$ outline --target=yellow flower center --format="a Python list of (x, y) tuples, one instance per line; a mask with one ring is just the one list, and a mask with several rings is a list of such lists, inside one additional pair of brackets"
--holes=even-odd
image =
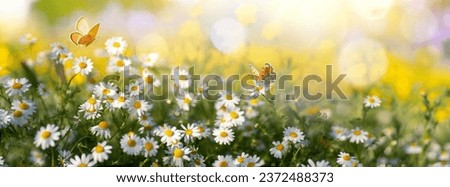
[(149, 118), (145, 115), (143, 115), (139, 118), (144, 121), (148, 119)]
[(135, 140), (131, 139), (127, 141), (128, 146), (131, 147), (135, 147), (137, 143), (136, 142)]
[(222, 117), (224, 118), (221, 118), (221, 123), (225, 123), (226, 122), (226, 118)]
[(221, 167), (228, 167), (228, 163), (225, 161), (221, 161), (219, 165)]
[(237, 158), (237, 161), (240, 163), (244, 163), (245, 159), (244, 157), (240, 156)]
[(336, 134), (342, 134), (344, 132), (340, 129), (337, 129), (336, 132)]
[(121, 44), (118, 42), (114, 42), (113, 45), (113, 47), (117, 48), (121, 47)]
[(195, 159), (194, 161), (195, 165), (201, 165), (201, 161), (199, 159)]
[(348, 161), (352, 158), (348, 155), (344, 155), (342, 158), (343, 160)]
[(356, 137), (357, 136), (361, 135), (361, 131), (359, 130), (354, 130), (353, 133)]
[(184, 153), (180, 148), (176, 148), (173, 152), (173, 156), (176, 158), (182, 158), (184, 154)]
[(133, 86), (132, 85), (131, 90), (134, 91), (138, 90), (138, 86)]
[(142, 104), (140, 103), (142, 102), (136, 101), (134, 104), (134, 108), (136, 109), (140, 109)]
[(82, 69), (85, 69), (87, 67), (87, 63), (83, 62), (81, 62), (77, 65)]
[(152, 129), (152, 126), (147, 124), (145, 125), (144, 126), (144, 130), (149, 131)]
[(185, 134), (189, 136), (193, 134), (193, 131), (191, 129), (187, 129), (185, 132)]
[(41, 138), (43, 139), (47, 139), (51, 136), (51, 132), (46, 130), (47, 131), (45, 131), (41, 133)]
[(106, 95), (110, 93), (110, 90), (106, 88), (102, 90), (102, 94)]
[(232, 95), (228, 94), (225, 96), (226, 100), (232, 100)]
[(314, 115), (319, 113), (320, 111), (321, 110), (317, 107), (311, 107), (307, 109), (307, 113), (310, 115)]
[(19, 108), (23, 110), (27, 110), (29, 107), (30, 106), (26, 103), (21, 102), (19, 105)]
[(77, 166), (80, 167), (87, 167), (87, 164), (83, 163), (81, 163)]
[(298, 136), (298, 134), (294, 132), (291, 132), (290, 135), (291, 138), (297, 138)]
[(122, 103), (125, 102), (125, 97), (123, 96), (119, 96), (118, 101)]
[(147, 75), (149, 76), (146, 76), (144, 80), (145, 80), (145, 82), (149, 84), (153, 84), (154, 80), (152, 75)]
[(253, 162), (249, 162), (247, 165), (247, 167), (255, 167), (255, 163)]
[(105, 121), (101, 121), (98, 125), (99, 128), (103, 129), (107, 129), (109, 125), (108, 122)]
[(174, 134), (174, 132), (170, 129), (166, 129), (168, 130), (165, 130), (164, 134), (168, 137), (172, 137)]
[(257, 105), (258, 104), (258, 100), (256, 99), (252, 99), (251, 101), (250, 99), (250, 104), (253, 105)]
[(198, 129), (199, 132), (202, 133), (204, 132), (204, 128), (201, 126), (199, 126)]
[(17, 82), (18, 83), (13, 83), (12, 88), (15, 89), (21, 89), (23, 85), (22, 84)]
[(92, 97), (91, 96), (88, 100), (88, 103), (92, 105), (96, 104), (96, 99)]
[(230, 113), (230, 117), (233, 119), (238, 119), (239, 118), (239, 114), (237, 112), (233, 111), (231, 112)]
[(106, 101), (109, 103), (111, 103), (115, 100), (111, 97), (107, 97)]
[(282, 144), (278, 144), (276, 147), (277, 150), (280, 151), (284, 150), (284, 145)]
[(224, 138), (228, 137), (228, 133), (226, 131), (222, 131), (221, 133), (220, 131), (220, 135), (223, 139)]
[(116, 66), (119, 67), (123, 67), (125, 64), (123, 60), (117, 60), (116, 62)]
[(97, 145), (95, 148), (95, 152), (98, 153), (103, 153), (104, 151), (104, 147), (101, 145)]
[(15, 110), (13, 113), (13, 117), (18, 118), (22, 117), (23, 115), (23, 113), (19, 110)]
[(186, 104), (190, 104), (191, 103), (191, 99), (187, 97), (185, 97), (183, 102)]
[(375, 99), (372, 97), (371, 96), (368, 100), (369, 103), (375, 103)]
[(61, 52), (58, 56), (59, 59), (63, 59), (68, 57), (66, 54), (62, 53)]
[(220, 109), (223, 111), (226, 111), (227, 108), (223, 105), (222, 105)]
[(148, 151), (152, 150), (153, 146), (154, 145), (150, 142), (146, 142), (144, 146), (147, 151)]

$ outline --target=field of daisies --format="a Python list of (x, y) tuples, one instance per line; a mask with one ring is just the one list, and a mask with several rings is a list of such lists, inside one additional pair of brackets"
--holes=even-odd
[[(370, 15), (359, 12), (334, 12), (355, 8), (366, 8), (371, 6), (339, 8), (344, 5), (329, 2), (322, 4), (299, 2), (291, 7), (308, 7), (299, 11), (288, 6), (251, 2), (244, 4), (238, 1), (223, 1), (220, 10), (206, 3), (166, 3), (162, 1), (146, 4), (152, 12), (127, 10), (129, 4), (85, 4), (99, 7), (98, 14), (85, 12), (87, 21), (91, 23), (98, 21), (97, 27), (79, 26), (80, 12), (69, 15), (56, 24), (57, 18), (71, 8), (64, 3), (43, 0), (29, 6), (48, 14), (50, 24), (32, 21), (21, 30), (13, 30), (16, 37), (0, 38), (0, 166), (14, 167), (261, 167), (409, 167), (450, 166), (450, 78), (449, 61), (450, 41), (441, 35), (439, 40), (422, 33), (433, 21), (406, 22), (410, 19), (426, 18), (428, 10), (412, 11), (420, 17), (408, 16), (397, 18), (395, 13), (410, 13), (407, 8), (415, 7), (417, 3), (399, 2), (386, 9), (386, 28), (378, 28), (379, 23), (370, 21), (382, 19), (383, 7), (370, 11)], [(192, 80), (194, 76), (189, 70), (192, 66), (200, 76), (217, 75), (225, 80), (229, 74), (252, 75), (251, 86), (232, 85), (232, 90), (215, 90), (215, 86)], [(345, 96), (325, 95), (325, 80), (337, 78), (338, 74), (346, 75), (338, 86)], [(268, 76), (261, 68), (270, 63), (277, 78), (288, 74), (294, 78), (286, 85), (279, 85), (277, 80), (262, 82)], [(345, 18), (338, 15), (348, 15), (344, 21), (365, 29), (352, 31), (350, 26), (338, 36), (333, 35), (341, 31), (335, 24)], [(323, 81), (311, 80), (309, 90), (302, 85), (302, 77), (313, 74), (321, 77)], [(291, 100), (286, 100), (284, 96), (293, 93), (293, 85), (301, 85), (301, 95)], [(432, 10), (442, 8), (423, 0), (424, 7)], [(322, 98), (311, 100), (305, 94), (324, 93)], [(327, 64), (332, 64), (333, 77), (325, 77)], [(149, 92), (168, 96), (162, 99), (149, 98)], [(211, 91), (219, 96), (214, 100), (204, 97)], [(286, 15), (271, 16), (273, 7)], [(9, 27), (3, 27), (0, 19), (1, 32), (6, 33)], [(338, 20), (329, 22), (321, 17), (331, 17)], [(315, 29), (327, 25), (336, 29)], [(92, 31), (82, 34), (78, 27)], [(402, 34), (397, 26), (408, 28)], [(172, 81), (171, 76), (177, 76), (179, 81)], [(250, 68), (249, 63), (256, 67), (256, 72)], [(428, 41), (443, 41), (436, 45)], [(147, 25), (141, 20), (152, 20)], [(307, 17), (299, 22), (297, 17)], [(39, 19), (29, 15), (30, 20)], [(75, 9), (83, 4), (74, 4)], [(48, 7), (59, 7), (51, 11)], [(53, 24), (54, 28), (43, 26)], [(318, 20), (305, 20), (313, 17)]]

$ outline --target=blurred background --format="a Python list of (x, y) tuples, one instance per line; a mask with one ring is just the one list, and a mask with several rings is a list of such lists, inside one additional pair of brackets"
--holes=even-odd
[[(38, 39), (32, 50), (35, 54), (42, 50), (49, 50), (49, 43), (60, 42), (68, 46), (76, 56), (83, 55), (92, 56), (104, 47), (104, 41), (113, 36), (123, 36), (129, 43), (128, 54), (138, 56), (149, 53), (160, 53), (160, 63), (172, 68), (178, 65), (195, 66), (200, 73), (217, 73), (225, 75), (235, 73), (249, 73), (248, 63), (251, 63), (260, 68), (266, 61), (272, 63), (279, 74), (293, 74), (295, 79), (301, 82), (301, 78), (308, 74), (324, 74), (326, 64), (333, 64), (334, 75), (345, 72), (344, 89), (366, 89), (378, 85), (388, 85), (400, 99), (406, 99), (414, 89), (448, 88), (450, 82), (450, 0), (328, 0), (300, 1), (281, 0), (277, 1), (259, 0), (217, 0), (213, 1), (191, 0), (153, 0), (149, 1), (105, 0), (92, 1), (88, 0), (21, 0), (7, 1), (3, 0), (0, 7), (0, 75), (8, 74), (8, 69), (14, 69), (15, 52), (23, 50), (18, 42), (22, 35), (29, 33)], [(86, 48), (76, 46), (71, 43), (68, 36), (74, 29), (75, 22), (80, 16), (84, 16), (90, 24), (100, 23), (100, 30), (96, 41), (90, 46)], [(106, 65), (107, 59), (95, 59), (96, 69), (102, 72), (101, 64)], [(323, 89), (323, 85), (316, 85), (318, 90)]]

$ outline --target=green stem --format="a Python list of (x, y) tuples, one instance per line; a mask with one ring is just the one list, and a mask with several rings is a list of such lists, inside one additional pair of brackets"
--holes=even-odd
[(77, 73), (73, 75), (67, 84), (67, 86), (71, 86), (70, 85), (72, 81), (76, 76), (77, 75), (80, 73)]

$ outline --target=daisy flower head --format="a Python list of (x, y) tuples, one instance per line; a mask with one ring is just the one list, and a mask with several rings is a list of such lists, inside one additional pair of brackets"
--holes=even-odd
[(40, 82), (37, 89), (40, 96), (43, 97), (48, 96), (49, 94), (47, 87), (46, 88), (45, 84), (41, 83)]
[(182, 109), (184, 111), (189, 111), (190, 107), (191, 106), (195, 106), (196, 100), (193, 99), (190, 93), (185, 93), (183, 99), (178, 99), (177, 97), (177, 103), (180, 109)]
[(73, 69), (75, 73), (79, 73), (86, 76), (87, 75), (91, 72), (92, 72), (93, 68), (93, 64), (92, 60), (84, 56), (83, 56), (75, 59), (74, 62)]
[(113, 37), (109, 39), (108, 39), (105, 43), (107, 53), (108, 53), (111, 55), (119, 55), (124, 53), (128, 46), (127, 42), (122, 38), (124, 37)]
[(224, 92), (221, 96), (218, 101), (221, 104), (219, 105), (224, 105), (227, 109), (231, 109), (238, 105), (240, 100), (235, 94), (227, 92)]
[(64, 44), (57, 42), (55, 43), (50, 44), (51, 48), (51, 53), (54, 54), (68, 53), (69, 51), (69, 50)]
[(345, 128), (338, 126), (334, 126), (330, 129), (332, 130), (331, 132), (331, 136), (337, 140), (342, 141), (346, 141), (349, 136), (349, 131)]
[(20, 110), (24, 116), (29, 116), (35, 113), (36, 111), (36, 107), (33, 101), (25, 99), (20, 100), (16, 99), (14, 99), (12, 105), (11, 109), (14, 110)]
[(68, 167), (91, 167), (95, 165), (95, 161), (93, 160), (93, 156), (90, 154), (87, 155), (83, 153), (80, 158), (80, 156), (76, 155), (74, 158), (70, 159), (70, 163), (69, 163)]
[(159, 79), (158, 80), (155, 74), (148, 69), (144, 69), (143, 73), (143, 79), (144, 85), (147, 90), (152, 90), (154, 85), (154, 87), (158, 87), (162, 84), (161, 83)]
[(300, 166), (305, 167), (330, 167), (329, 162), (325, 160), (317, 161), (315, 163), (312, 159), (308, 159), (308, 163), (307, 165), (303, 165), (303, 164)]
[(89, 103), (88, 102), (90, 101), (86, 102), (81, 105), (80, 104), (79, 111), (80, 113), (84, 113), (83, 116), (84, 118), (89, 120), (90, 119), (95, 119), (100, 117), (101, 115), (101, 110), (103, 110), (103, 108), (100, 102), (98, 102), (93, 105)]
[(406, 146), (405, 150), (406, 154), (410, 154), (411, 155), (416, 154), (420, 154), (422, 151), (422, 147), (416, 143), (414, 142), (412, 143), (407, 146)]
[(189, 156), (189, 155), (191, 152), (192, 151), (188, 148), (185, 148), (181, 146), (172, 146), (166, 151), (164, 152), (168, 155), (163, 158), (164, 163), (167, 165), (181, 167), (185, 166), (184, 165), (184, 160), (189, 161), (191, 160)]
[(215, 139), (215, 142), (220, 144), (221, 145), (225, 144), (228, 145), (234, 140), (234, 133), (231, 129), (227, 128), (220, 127), (218, 128), (213, 130), (213, 136), (215, 136), (214, 141)]
[(153, 125), (154, 125), (154, 122), (152, 116), (151, 117), (150, 113), (146, 112), (147, 113), (142, 114), (138, 119), (139, 124), (144, 125), (148, 124)]
[(196, 138), (200, 139), (209, 137), (211, 133), (210, 131), (212, 130), (210, 129), (203, 124), (198, 124), (197, 128), (198, 130), (199, 136)]
[(204, 157), (204, 156), (197, 154), (193, 154), (191, 157), (191, 161), (190, 166), (193, 167), (204, 167), (206, 166), (204, 162), (205, 162)]
[(233, 105), (232, 107), (226, 107), (223, 103), (218, 101), (218, 102), (215, 103), (216, 115), (218, 116), (222, 116), (226, 114), (231, 110), (237, 107)]
[(142, 150), (143, 144), (142, 139), (135, 135), (134, 133), (130, 132), (130, 133), (123, 135), (120, 141), (121, 149), (122, 147), (123, 151), (129, 155), (133, 155), (135, 156), (139, 155)]
[(249, 156), (250, 155), (244, 152), (241, 153), (241, 154), (237, 156), (234, 162), (235, 166), (239, 167), (243, 167), (246, 166), (247, 162), (247, 159)]
[(92, 150), (92, 154), (94, 162), (100, 162), (100, 163), (109, 159), (109, 154), (111, 154), (112, 145), (111, 147), (109, 144), (108, 146), (106, 141), (101, 142), (103, 143), (98, 143)]
[(125, 105), (129, 112), (131, 114), (135, 116), (140, 116), (144, 114), (153, 107), (153, 106), (146, 101), (144, 100), (140, 100), (136, 97), (129, 100), (127, 100)]
[(189, 74), (187, 70), (183, 69), (180, 69), (177, 68), (173, 69), (172, 75), (174, 79), (176, 86), (183, 90), (184, 89), (188, 89), (191, 83), (190, 75)]
[(352, 129), (350, 135), (350, 142), (354, 142), (358, 144), (361, 143), (363, 143), (368, 140), (368, 132), (363, 130), (360, 130), (358, 126), (356, 129)]
[(152, 138), (146, 137), (142, 139), (143, 143), (144, 150), (143, 155), (146, 157), (151, 157), (156, 155), (159, 147), (158, 143)]
[(72, 59), (73, 59), (73, 54), (67, 50), (68, 51), (61, 50), (61, 52), (59, 53), (51, 53), (51, 56), (50, 56), (52, 60), (56, 62), (58, 64), (63, 64), (64, 66), (65, 62), (66, 62)]
[(126, 98), (124, 93), (122, 92), (121, 92), (115, 96), (113, 101), (112, 102), (112, 107), (117, 109), (124, 108), (126, 103)]
[(131, 61), (129, 58), (122, 56), (111, 56), (108, 63), (107, 71), (110, 72), (124, 72), (125, 68), (129, 68), (130, 67), (132, 62)]
[(41, 152), (36, 150), (32, 150), (29, 158), (31, 161), (33, 163), (38, 166), (41, 166), (45, 164), (45, 158), (44, 156)]
[(6, 89), (6, 94), (11, 97), (11, 96), (16, 95), (20, 96), (29, 90), (30, 85), (31, 86), (28, 82), (28, 79), (24, 78), (20, 78), (18, 79), (10, 79), (4, 86)]
[(235, 126), (240, 126), (245, 122), (244, 113), (244, 112), (239, 109), (241, 108), (236, 107), (235, 108), (228, 110), (230, 111), (226, 114), (225, 115), (226, 119), (230, 121), (229, 122)]
[(251, 106), (247, 106), (245, 110), (245, 116), (247, 119), (251, 119), (254, 118), (259, 115), (258, 111), (254, 109), (255, 108)]
[(183, 137), (184, 138), (184, 142), (187, 144), (194, 141), (194, 138), (198, 137), (200, 134), (197, 126), (194, 122), (193, 124), (187, 124), (186, 126), (182, 125), (181, 126), (183, 130), (180, 130), (181, 134)]
[(283, 154), (285, 154), (287, 151), (289, 147), (288, 146), (288, 141), (284, 141), (280, 142), (281, 141), (276, 141), (272, 143), (275, 147), (270, 148), (270, 155), (271, 153), (274, 157), (279, 159), (282, 158)]
[(70, 157), (71, 157), (71, 155), (70, 151), (64, 150), (59, 150), (58, 153), (59, 153), (58, 157), (58, 161), (59, 161), (61, 165), (65, 167), (68, 166)]
[(304, 136), (302, 130), (301, 132), (298, 128), (292, 127), (287, 127), (289, 128), (285, 128), (283, 132), (284, 135), (283, 139), (287, 141), (291, 141), (295, 144), (304, 140)]
[(174, 143), (178, 143), (181, 138), (181, 135), (180, 130), (177, 130), (176, 127), (171, 127), (170, 125), (164, 124), (164, 125), (155, 131), (157, 135), (161, 137), (161, 141), (167, 144), (168, 145), (170, 145)]
[(100, 121), (98, 124), (90, 128), (90, 130), (92, 134), (97, 136), (101, 138), (107, 139), (111, 137), (109, 126), (109, 123), (106, 121)]
[(345, 152), (340, 152), (339, 156), (338, 154), (337, 163), (339, 164), (343, 167), (351, 167), (353, 162), (355, 161), (355, 157), (349, 156), (351, 155)]
[(19, 38), (19, 42), (24, 45), (33, 45), (37, 42), (37, 38), (31, 34), (29, 33), (23, 35)]
[(14, 110), (11, 115), (11, 124), (17, 126), (21, 127), (28, 123), (29, 116), (27, 115), (23, 115), (25, 114), (21, 111), (23, 110)]
[(142, 55), (141, 62), (142, 60), (142, 65), (145, 67), (154, 67), (158, 60), (160, 56), (160, 54), (156, 53), (150, 53), (148, 54), (147, 54), (143, 56)]
[(250, 156), (247, 158), (246, 165), (244, 166), (249, 167), (260, 167), (264, 165), (265, 164), (264, 160), (262, 160), (256, 155), (252, 155), (254, 156)]
[(153, 126), (152, 124), (144, 124), (142, 125), (141, 123), (141, 127), (138, 130), (140, 134), (149, 135), (151, 135), (152, 134)]
[(138, 81), (137, 81), (130, 83), (127, 87), (128, 93), (130, 97), (139, 96), (139, 94), (140, 94), (142, 90), (143, 92), (143, 87), (141, 83)]
[(225, 114), (221, 114), (223, 115), (217, 115), (217, 119), (215, 121), (215, 126), (220, 127), (227, 128), (231, 128), (233, 125), (230, 120), (230, 119), (225, 116)]
[(107, 83), (101, 82), (99, 84), (94, 87), (94, 94), (99, 98), (106, 98), (108, 96), (112, 97), (116, 95), (117, 91), (117, 86), (110, 82)]
[(216, 160), (213, 164), (214, 167), (232, 167), (236, 166), (234, 164), (233, 157), (230, 155), (222, 156), (224, 155), (218, 155), (218, 160)]
[(8, 112), (2, 109), (0, 109), (0, 129), (3, 128), (7, 127), (8, 125), (11, 121), (11, 117)]
[(375, 96), (367, 96), (364, 100), (364, 106), (369, 108), (373, 108), (371, 109), (381, 106), (381, 101), (379, 97)]
[(54, 147), (56, 145), (55, 142), (59, 140), (61, 134), (62, 133), (58, 132), (58, 127), (53, 124), (49, 124), (45, 127), (41, 127), (39, 131), (37, 133), (34, 139), (34, 144), (38, 147), (40, 147), (45, 150), (46, 149), (50, 147)]

